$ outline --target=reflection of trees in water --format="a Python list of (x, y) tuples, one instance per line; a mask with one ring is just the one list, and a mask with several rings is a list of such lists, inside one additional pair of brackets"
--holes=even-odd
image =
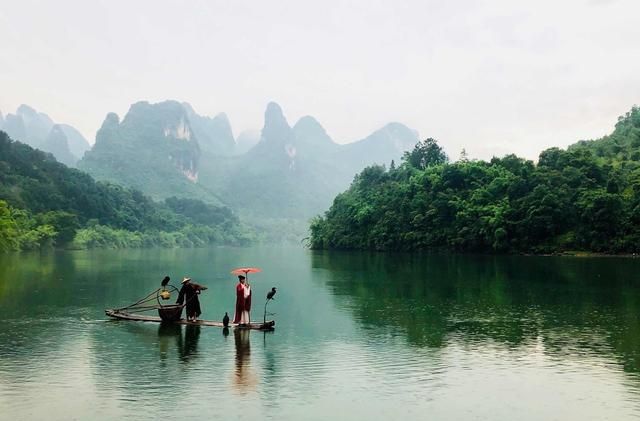
[(626, 371), (640, 371), (640, 306), (634, 274), (640, 272), (640, 261), (633, 259), (604, 258), (596, 259), (510, 256), (489, 256), (324, 252), (315, 252), (312, 259), (313, 269), (325, 269), (330, 273), (328, 284), (335, 296), (344, 298), (344, 305), (351, 308), (359, 322), (369, 328), (400, 328), (405, 332), (410, 343), (420, 346), (441, 347), (454, 337), (464, 341), (484, 341), (488, 339), (510, 346), (523, 346), (542, 341), (547, 352), (557, 355), (565, 353), (589, 353), (593, 355), (608, 355), (612, 353), (622, 358)]
[[(41, 304), (66, 306), (74, 293), (72, 280), (76, 269), (76, 263), (72, 255), (65, 253), (37, 253), (25, 252), (20, 254), (14, 253), (0, 254), (0, 309), (8, 310), (14, 308), (18, 313), (30, 307), (30, 315), (34, 314), (35, 307)], [(51, 293), (55, 296), (56, 300), (52, 300)]]
[[(140, 249), (138, 250), (100, 250), (28, 252), (0, 254), (0, 317), (11, 310), (32, 317), (41, 304), (48, 306), (47, 310), (53, 307), (69, 312), (69, 308), (78, 305), (79, 292), (90, 291), (89, 301), (82, 304), (90, 304), (91, 317), (103, 317), (102, 309), (129, 304), (158, 287), (162, 276), (175, 270), (175, 266), (180, 260), (175, 256), (188, 251), (169, 249)], [(137, 278), (132, 278), (131, 273), (147, 274)]]

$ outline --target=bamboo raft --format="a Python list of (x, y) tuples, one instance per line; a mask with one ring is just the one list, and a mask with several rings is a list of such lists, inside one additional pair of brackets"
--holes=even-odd
[[(106, 315), (115, 319), (146, 322), (165, 323), (172, 323), (184, 325), (206, 326), (223, 328), (225, 327), (223, 323), (218, 321), (205, 320), (191, 321), (181, 318), (177, 320), (164, 320), (158, 316), (152, 316), (130, 313), (129, 312), (117, 309), (108, 309), (104, 311)], [(229, 328), (260, 330), (274, 330), (275, 322), (274, 320), (269, 320), (264, 323), (254, 322), (244, 325), (229, 323)]]

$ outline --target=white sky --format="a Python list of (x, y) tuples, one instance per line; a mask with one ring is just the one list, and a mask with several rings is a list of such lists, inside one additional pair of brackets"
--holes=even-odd
[(399, 121), (419, 131), (422, 137), (436, 137), (454, 160), (464, 146), (474, 159), (512, 152), (533, 159), (546, 146), (565, 146), (580, 139), (598, 137), (611, 131), (616, 118), (640, 102), (640, 1), (636, 0), (516, 0), (330, 1), (276, 0), (176, 1), (54, 1), (0, 0), (0, 109), (5, 115), (24, 102), (50, 115), (55, 121), (74, 125), (92, 142), (107, 112), (116, 111), (122, 118), (133, 101), (175, 99), (191, 103), (199, 114), (228, 113), (236, 136), (241, 130), (261, 128), (267, 101), (278, 101), (292, 125), (302, 115), (314, 115), (336, 141), (341, 143), (361, 138), (390, 121)]

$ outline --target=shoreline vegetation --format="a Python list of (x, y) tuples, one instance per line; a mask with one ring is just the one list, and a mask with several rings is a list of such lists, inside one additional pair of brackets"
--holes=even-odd
[(256, 239), (256, 233), (242, 222), (229, 208), (209, 204), (193, 199), (171, 197), (157, 203), (136, 190), (104, 182), (96, 182), (91, 176), (57, 162), (53, 156), (11, 139), (4, 132), (0, 132), (0, 252), (56, 248), (67, 249), (104, 248), (179, 247), (199, 247), (218, 244), (233, 245), (247, 244)]
[(368, 167), (356, 176), (350, 188), (336, 197), (330, 209), (312, 221), (309, 245), (312, 249), (343, 249), (393, 251), (431, 250), (436, 249), (457, 252), (515, 254), (591, 256), (600, 255), (633, 255), (640, 252), (640, 108), (634, 106), (631, 111), (619, 118), (612, 134), (597, 140), (578, 142), (567, 149), (551, 148), (542, 152), (537, 163), (511, 155), (486, 161), (469, 160), (463, 150), (458, 161), (452, 163), (434, 139), (427, 139), (405, 154), (400, 165), (391, 162), (389, 168), (379, 165)]

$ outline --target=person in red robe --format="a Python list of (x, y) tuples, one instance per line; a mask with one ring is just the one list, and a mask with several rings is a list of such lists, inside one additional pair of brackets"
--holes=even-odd
[(236, 306), (234, 319), (234, 323), (241, 324), (250, 324), (251, 294), (251, 290), (250, 286), (247, 282), (245, 276), (239, 275), (238, 277), (239, 281), (236, 287)]

